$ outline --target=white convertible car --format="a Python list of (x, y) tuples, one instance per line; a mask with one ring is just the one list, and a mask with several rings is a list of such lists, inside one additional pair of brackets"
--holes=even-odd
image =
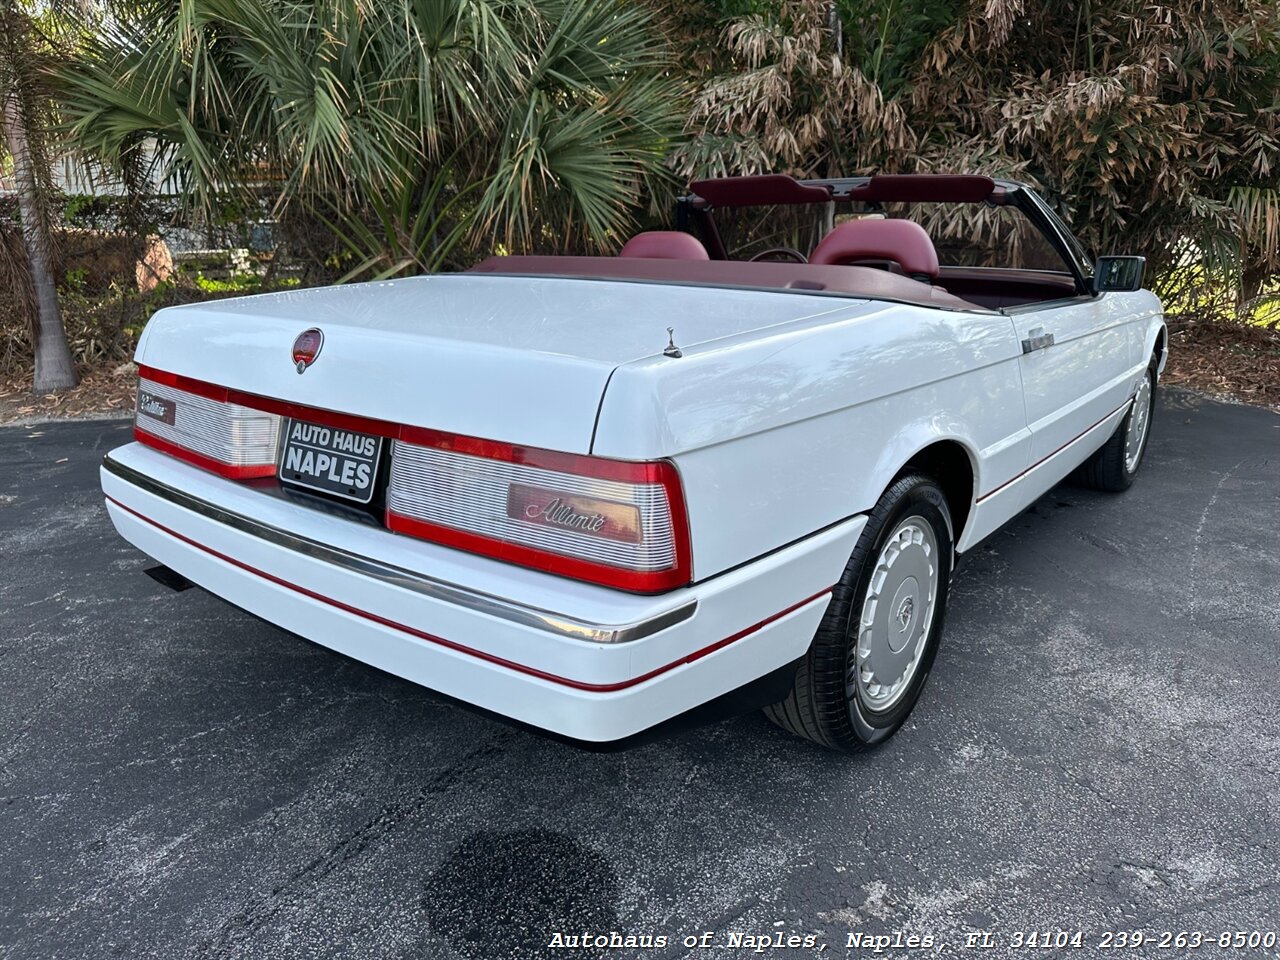
[(888, 738), (917, 703), (937, 652), (954, 561), (1069, 474), (1105, 491), (1128, 488), (1142, 460), (1167, 342), (1159, 300), (1141, 288), (1141, 258), (1090, 258), (1041, 198), (1023, 184), (974, 176), (886, 176), (809, 181), (763, 176), (696, 182), (678, 204), (677, 230), (640, 233), (614, 257), (494, 257), (465, 273), (279, 293), (165, 309), (148, 324), (140, 343), (136, 441), (109, 453), (100, 473), (108, 511), (121, 535), (163, 565), (150, 572), (176, 586), (193, 583), (293, 633), (468, 704), (579, 742), (616, 743), (755, 705), (787, 729), (830, 747), (853, 750)]

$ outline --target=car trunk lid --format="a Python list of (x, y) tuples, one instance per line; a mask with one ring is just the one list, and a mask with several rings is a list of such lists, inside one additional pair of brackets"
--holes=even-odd
[[(508, 277), (456, 274), (261, 295), (165, 309), (150, 322), (137, 352), (140, 364), (242, 391), (332, 411), (566, 452), (589, 453), (600, 402), (612, 371), (620, 365), (661, 354), (673, 326), (675, 342), (684, 349), (821, 314), (847, 305), (801, 295), (691, 286), (539, 277)], [(324, 344), (314, 363), (299, 376), (291, 355), (296, 338), (311, 326), (323, 330)]]

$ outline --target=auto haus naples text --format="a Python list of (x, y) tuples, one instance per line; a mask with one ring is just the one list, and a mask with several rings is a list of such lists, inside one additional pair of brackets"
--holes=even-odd
[[(287, 451), (284, 469), (312, 476), (326, 476), (335, 483), (366, 488), (370, 481), (371, 463), (363, 463), (326, 452), (343, 453), (372, 460), (377, 451), (378, 438), (301, 422), (293, 422), (289, 436), (290, 446)], [(303, 445), (314, 445), (325, 450), (315, 450)]]

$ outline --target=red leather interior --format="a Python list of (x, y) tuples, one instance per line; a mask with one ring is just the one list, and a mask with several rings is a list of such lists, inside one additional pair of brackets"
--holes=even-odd
[(836, 227), (825, 236), (810, 255), (809, 263), (824, 265), (849, 264), (867, 260), (886, 260), (899, 264), (905, 274), (915, 279), (935, 280), (939, 274), (939, 264), (935, 248), (926, 231), (913, 221), (898, 219), (862, 219), (847, 222)]
[(689, 234), (679, 231), (648, 231), (636, 235), (627, 242), (619, 253), (620, 257), (648, 259), (664, 259), (706, 261), (710, 259), (707, 251), (701, 242)]

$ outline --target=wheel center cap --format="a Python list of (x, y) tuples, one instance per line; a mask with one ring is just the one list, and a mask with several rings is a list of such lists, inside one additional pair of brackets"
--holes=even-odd
[(919, 593), (919, 584), (915, 577), (907, 577), (899, 586), (888, 609), (890, 618), (889, 627), (888, 646), (893, 653), (898, 653), (906, 647), (914, 632), (917, 597)]

